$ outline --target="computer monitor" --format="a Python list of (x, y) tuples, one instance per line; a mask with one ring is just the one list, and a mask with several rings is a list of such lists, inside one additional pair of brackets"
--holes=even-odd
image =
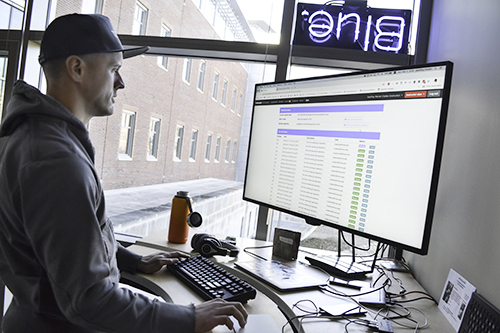
[(322, 224), (423, 255), (427, 254), (434, 211), (443, 146), (453, 64), (449, 62), (434, 63), (279, 82), (256, 84), (243, 198), (248, 201), (303, 218), (311, 224)]

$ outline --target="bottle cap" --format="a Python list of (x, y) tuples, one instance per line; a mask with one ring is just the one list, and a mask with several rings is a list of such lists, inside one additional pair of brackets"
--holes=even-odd
[(178, 191), (176, 195), (176, 196), (181, 197), (189, 197), (189, 192), (187, 191)]

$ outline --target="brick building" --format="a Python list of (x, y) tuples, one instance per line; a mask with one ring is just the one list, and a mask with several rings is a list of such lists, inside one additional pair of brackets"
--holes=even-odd
[[(113, 116), (103, 118), (94, 118), (89, 125), (89, 131), (96, 150), (96, 166), (105, 189), (112, 189), (210, 177), (234, 180), (236, 175), (243, 108), (247, 83), (248, 73), (243, 63), (198, 59), (150, 56), (146, 55), (125, 60), (120, 72), (125, 82), (125, 89), (118, 92)], [(97, 2), (99, 12), (109, 17), (118, 34), (182, 37), (197, 35), (202, 38), (221, 39), (215, 29), (206, 19), (200, 1), (158, 0), (139, 1), (123, 0)], [(84, 0), (57, 1), (56, 16), (82, 11), (88, 1)]]

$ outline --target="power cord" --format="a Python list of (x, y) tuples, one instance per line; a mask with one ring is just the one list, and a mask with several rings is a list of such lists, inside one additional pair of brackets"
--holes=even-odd
[(255, 253), (248, 251), (250, 249), (259, 249), (273, 247), (273, 245), (265, 245), (267, 246), (253, 247), (247, 247), (243, 249), (244, 252), (255, 257), (265, 261), (267, 261), (269, 260)]

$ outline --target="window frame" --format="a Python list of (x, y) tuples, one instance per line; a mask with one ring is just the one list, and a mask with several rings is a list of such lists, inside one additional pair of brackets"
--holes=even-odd
[[(165, 23), (161, 24), (160, 36), (163, 37), (171, 37), (172, 33), (172, 29)], [(165, 55), (161, 56), (158, 56), (158, 60), (157, 62), (159, 67), (164, 68), (162, 69), (168, 70), (168, 59), (169, 57)]]
[[(120, 133), (120, 138), (118, 150), (118, 156), (119, 160), (132, 160), (133, 156), (133, 146), (134, 140), (135, 128), (137, 113), (129, 110), (123, 109)], [(122, 138), (121, 138), (124, 133), (126, 130), (126, 138), (125, 149), (122, 153), (121, 148)], [(125, 120), (128, 119), (128, 121)]]
[[(157, 161), (158, 159), (160, 129), (161, 129), (161, 119), (154, 117), (150, 117), (150, 125), (147, 144), (148, 144), (147, 149), (147, 161)], [(150, 146), (151, 141), (152, 141), (152, 145)], [(152, 127), (154, 123), (154, 128)]]
[[(146, 34), (147, 28), (147, 24), (149, 13), (149, 9), (144, 4), (139, 1), (136, 1), (135, 5), (133, 21), (132, 30), (132, 35), (145, 36)], [(140, 18), (138, 18), (138, 14), (142, 14)]]
[(215, 101), (217, 101), (218, 93), (218, 86), (220, 75), (217, 71), (215, 71), (213, 84), (212, 89), (212, 99)]
[(182, 75), (182, 79), (185, 83), (190, 84), (191, 75), (192, 59), (193, 58), (184, 58), (184, 61)]
[(224, 158), (225, 163), (229, 163), (230, 152), (231, 144), (231, 139), (228, 139), (227, 142), (225, 156), (225, 160)]
[(207, 136), (206, 146), (205, 155), (205, 162), (210, 163), (211, 150), (213, 134), (212, 133), (208, 133)]
[(179, 163), (182, 159), (182, 150), (185, 127), (184, 124), (177, 124), (176, 126), (174, 143), (173, 156), (173, 160)]
[(216, 144), (214, 160), (215, 163), (219, 163), (220, 161), (220, 151), (222, 140), (222, 136), (218, 135), (216, 140)]
[(204, 82), (205, 78), (206, 66), (207, 64), (205, 60), (201, 60), (199, 66), (198, 76), (198, 80), (197, 87), (198, 91), (203, 92), (204, 90)]
[(189, 159), (190, 162), (195, 162), (196, 160), (197, 145), (199, 130), (197, 129), (192, 129), (191, 134), (190, 146)]
[(233, 149), (232, 154), (231, 163), (235, 163), (236, 162), (236, 158), (237, 154), (236, 155), (237, 150), (237, 146), (238, 142), (236, 139), (233, 143)]
[(241, 112), (243, 107), (243, 93), (241, 92), (240, 91), (238, 103), (237, 115), (240, 116), (241, 116)]
[(234, 112), (235, 112), (236, 105), (237, 93), (238, 90), (237, 87), (234, 87), (233, 90), (231, 104), (231, 111)]
[(226, 79), (224, 79), (223, 84), (223, 89), (222, 93), (221, 104), (224, 106), (226, 106), (227, 92), (227, 88), (229, 84), (229, 81)]

